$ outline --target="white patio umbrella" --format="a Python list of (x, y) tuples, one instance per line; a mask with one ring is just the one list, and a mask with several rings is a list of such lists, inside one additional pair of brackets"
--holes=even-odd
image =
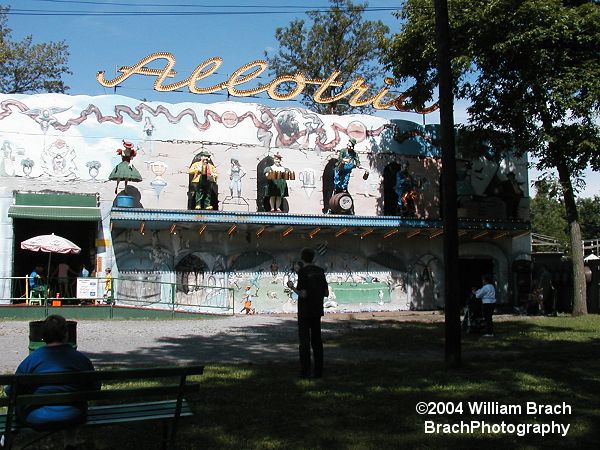
[(69, 254), (80, 254), (81, 248), (67, 239), (53, 233), (50, 235), (42, 235), (36, 236), (21, 242), (21, 248), (25, 250), (40, 252), (44, 252), (49, 254), (48, 260), (47, 279), (49, 279), (51, 259), (52, 253)]

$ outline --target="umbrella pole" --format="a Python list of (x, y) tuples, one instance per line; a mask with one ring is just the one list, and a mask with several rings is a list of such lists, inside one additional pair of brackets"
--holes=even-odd
[(49, 296), (50, 280), (50, 276), (51, 258), (52, 252), (49, 252), (48, 266), (47, 270), (46, 289), (46, 298), (50, 297)]

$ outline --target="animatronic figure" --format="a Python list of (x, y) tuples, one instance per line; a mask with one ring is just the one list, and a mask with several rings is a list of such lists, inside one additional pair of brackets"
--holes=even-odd
[(199, 154), (200, 160), (193, 163), (190, 167), (188, 172), (192, 177), (192, 184), (195, 190), (195, 209), (212, 210), (212, 191), (213, 185), (217, 180), (217, 173), (216, 168), (212, 162), (210, 152), (203, 151)]
[(400, 168), (396, 174), (396, 178), (395, 191), (398, 195), (397, 206), (398, 214), (401, 215), (410, 214), (414, 214), (415, 210), (416, 188), (417, 186), (414, 179), (409, 171), (409, 164), (407, 161), (403, 161)]
[[(338, 156), (338, 162), (335, 167), (334, 172), (334, 193), (348, 192), (347, 190), (350, 177), (352, 170), (356, 167), (361, 168), (359, 157), (354, 148), (356, 143), (355, 139), (351, 138), (348, 143), (346, 148), (339, 151)], [(365, 169), (363, 176), (363, 179), (367, 179), (369, 175), (369, 171)]]
[(131, 161), (137, 154), (132, 143), (123, 141), (123, 149), (118, 149), (117, 152), (122, 158), (122, 162), (117, 165), (112, 171), (109, 176), (109, 180), (116, 180), (117, 184), (115, 190), (115, 194), (117, 194), (120, 181), (124, 181), (126, 191), (128, 182), (138, 182), (142, 181), (141, 173), (131, 164)]
[(288, 191), (287, 180), (293, 180), (295, 177), (294, 173), (288, 169), (282, 166), (282, 156), (278, 153), (273, 156), (274, 164), (265, 169), (264, 173), (267, 177), (268, 181), (266, 188), (266, 196), (269, 197), (270, 211), (273, 212), (282, 212), (282, 204), (283, 198), (288, 196)]

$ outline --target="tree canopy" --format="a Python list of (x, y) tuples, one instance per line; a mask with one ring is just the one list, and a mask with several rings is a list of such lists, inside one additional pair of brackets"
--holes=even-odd
[[(597, 122), (600, 110), (600, 69), (597, 46), (600, 36), (600, 6), (595, 1), (557, 0), (449, 0), (452, 63), (455, 79), (455, 96), (470, 100), (469, 115), (472, 126), (484, 131), (503, 132), (510, 136), (510, 145), (518, 153), (530, 152), (536, 157), (538, 168), (543, 170), (556, 169), (561, 186), (569, 229), (574, 266), (574, 313), (585, 313), (585, 286), (581, 246), (581, 236), (572, 181), (588, 166), (600, 170), (600, 128)], [(398, 16), (401, 20), (401, 31), (387, 42), (383, 61), (394, 73), (399, 83), (412, 82), (409, 90), (411, 106), (421, 107), (435, 95), (437, 83), (434, 30), (434, 16), (431, 0), (406, 0)]]
[(64, 83), (61, 76), (71, 73), (67, 65), (69, 56), (68, 45), (63, 41), (34, 44), (31, 34), (20, 41), (12, 41), (11, 30), (7, 25), (7, 16), (8, 8), (0, 6), (0, 92), (7, 93), (65, 92), (69, 89)]
[[(311, 79), (326, 79), (335, 71), (341, 71), (339, 81), (346, 82), (352, 75), (363, 77), (368, 85), (381, 78), (382, 69), (379, 63), (380, 52), (379, 43), (390, 29), (380, 21), (368, 21), (363, 19), (363, 13), (368, 4), (356, 4), (349, 0), (330, 0), (330, 9), (326, 12), (313, 10), (306, 13), (309, 19), (308, 23), (301, 19), (294, 19), (288, 26), (277, 28), (275, 34), (280, 46), (276, 54), (272, 56), (266, 53), (271, 73), (277, 76), (301, 72)], [(364, 108), (349, 106), (347, 98), (325, 104), (315, 103), (312, 97), (318, 86), (309, 83), (303, 91), (302, 103), (320, 113), (333, 113), (340, 114), (363, 110)], [(332, 88), (331, 94), (335, 95), (344, 89), (344, 86)]]

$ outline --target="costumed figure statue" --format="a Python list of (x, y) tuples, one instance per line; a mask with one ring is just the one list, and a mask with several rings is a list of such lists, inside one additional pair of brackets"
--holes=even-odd
[[(352, 198), (348, 192), (348, 186), (352, 170), (357, 167), (362, 169), (359, 157), (355, 150), (356, 140), (351, 138), (345, 148), (339, 151), (336, 164), (334, 170), (334, 186), (333, 195), (329, 202), (329, 213), (354, 214), (353, 202)], [(364, 169), (363, 179), (366, 180), (369, 175), (369, 171)]]
[[(356, 144), (356, 140), (351, 138), (348, 143), (346, 148), (339, 151), (338, 156), (338, 162), (334, 170), (334, 193), (349, 192), (347, 190), (351, 173), (355, 167), (361, 168), (359, 157), (354, 148)], [(365, 180), (368, 176), (369, 172), (365, 169), (363, 177)]]
[(409, 170), (409, 164), (407, 161), (403, 161), (400, 168), (396, 174), (396, 183), (394, 188), (398, 197), (397, 206), (398, 215), (414, 214), (415, 210), (416, 188), (417, 187), (414, 179)]
[(210, 152), (203, 151), (199, 154), (200, 160), (193, 163), (190, 167), (188, 172), (192, 177), (192, 184), (194, 188), (195, 205), (195, 209), (213, 210), (212, 201), (213, 186), (217, 181), (217, 173), (216, 168), (212, 161)]
[(139, 172), (131, 163), (131, 161), (137, 154), (132, 143), (123, 141), (123, 149), (118, 149), (117, 152), (122, 158), (122, 162), (117, 165), (112, 171), (109, 176), (109, 180), (117, 180), (117, 185), (115, 189), (115, 194), (117, 194), (120, 181), (124, 181), (125, 187), (126, 190), (128, 182), (141, 182), (142, 178)]
[(288, 189), (287, 180), (291, 180), (295, 178), (294, 173), (288, 169), (282, 166), (282, 156), (278, 153), (273, 156), (274, 163), (263, 171), (269, 181), (266, 187), (266, 197), (269, 197), (270, 212), (283, 212), (282, 208), (283, 198), (288, 196)]

